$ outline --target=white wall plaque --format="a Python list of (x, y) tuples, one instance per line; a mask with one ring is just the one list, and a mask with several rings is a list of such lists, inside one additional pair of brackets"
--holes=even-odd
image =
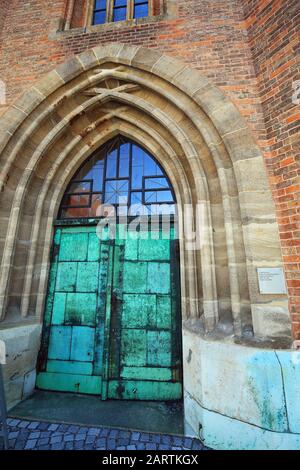
[(260, 293), (263, 294), (286, 294), (287, 291), (285, 281), (284, 272), (282, 268), (257, 268), (259, 285)]

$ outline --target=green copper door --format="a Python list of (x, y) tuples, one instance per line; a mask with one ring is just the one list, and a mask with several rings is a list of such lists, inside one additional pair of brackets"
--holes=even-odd
[(114, 250), (114, 265), (110, 328), (110, 338), (108, 388), (106, 393), (109, 398), (152, 400), (159, 400), (180, 399), (182, 394), (181, 377), (181, 347), (180, 332), (179, 283), (176, 243), (174, 239), (174, 228), (168, 233), (158, 232), (154, 233), (156, 239), (151, 239), (151, 232), (143, 231), (127, 236), (127, 240), (117, 239)]
[(37, 387), (44, 389), (99, 394), (101, 390), (103, 365), (104, 325), (106, 314), (106, 308), (111, 306), (108, 301), (110, 268), (112, 263), (112, 249), (110, 244), (104, 241), (100, 241), (97, 236), (95, 226), (87, 227), (75, 227), (57, 228), (55, 234), (52, 264), (50, 274), (48, 294), (46, 305), (42, 345), (39, 357), (39, 373), (37, 379)]
[(180, 399), (182, 394), (181, 377), (181, 355), (179, 291), (179, 279), (176, 244), (173, 227), (167, 235), (161, 231), (155, 233), (156, 240), (151, 240), (151, 232), (142, 231), (124, 236), (124, 226), (118, 226), (116, 241), (98, 239), (95, 226), (56, 227), (45, 317), (42, 346), (39, 357), (39, 371), (36, 385), (42, 389), (102, 395), (102, 398), (157, 400)]

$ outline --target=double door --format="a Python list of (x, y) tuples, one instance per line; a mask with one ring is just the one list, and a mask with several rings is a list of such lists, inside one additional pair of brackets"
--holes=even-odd
[(124, 225), (117, 225), (113, 240), (108, 228), (99, 231), (95, 225), (56, 226), (44, 322), (42, 343), (38, 364), (37, 387), (43, 389), (100, 395), (102, 399), (171, 400), (180, 399), (182, 395), (180, 288), (178, 253), (174, 227), (170, 227), (168, 231), (160, 229), (154, 233), (145, 229), (135, 232), (127, 232)]

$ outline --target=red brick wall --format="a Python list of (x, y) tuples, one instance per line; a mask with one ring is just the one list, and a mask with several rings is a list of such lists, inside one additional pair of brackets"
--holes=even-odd
[[(0, 0), (0, 37), (1, 35), (1, 34), (5, 19), (10, 3), (10, 0)], [(1, 49), (1, 45), (0, 43), (0, 47)]]
[[(144, 22), (133, 26), (122, 24), (99, 27), (88, 33), (73, 29), (67, 32), (52, 34), (66, 14), (66, 0), (53, 0), (49, 2), (41, 0), (10, 0), (11, 8), (5, 19), (2, 40), (3, 51), (0, 57), (0, 77), (6, 81), (8, 86), (8, 98), (10, 103), (39, 77), (74, 55), (94, 46), (115, 41), (158, 49), (181, 60), (198, 69), (224, 91), (235, 103), (245, 118), (264, 154), (277, 211), (289, 289), (291, 308), (296, 336), (300, 338), (300, 211), (297, 199), (300, 187), (299, 176), (299, 160), (297, 167), (296, 157), (299, 150), (299, 108), (292, 105), (292, 75), (300, 79), (295, 55), (297, 45), (296, 16), (300, 0), (178, 0), (178, 14), (176, 18)], [(77, 0), (78, 4), (73, 19), (73, 25), (80, 24), (80, 4), (82, 0)]]
[(260, 100), (263, 108), (264, 118), (264, 129), (261, 141), (277, 211), (282, 250), (290, 299), (290, 307), (295, 337), (300, 338), (300, 196), (300, 106), (293, 103), (293, 82), (300, 79), (300, 63), (299, 59), (300, 43), (300, 33), (299, 29), (300, 7), (299, 0), (244, 0), (245, 19), (258, 83)]
[[(85, 0), (76, 0), (74, 4), (73, 14), (72, 16), (71, 27), (74, 28), (79, 28), (84, 26), (85, 17), (86, 13), (87, 1)], [(69, 0), (69, 2), (71, 1), (73, 0)]]

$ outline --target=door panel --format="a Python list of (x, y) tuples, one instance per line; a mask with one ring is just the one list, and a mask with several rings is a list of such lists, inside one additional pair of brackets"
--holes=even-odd
[[(180, 399), (182, 395), (181, 372), (181, 346), (180, 335), (174, 336), (178, 327), (181, 323), (179, 297), (180, 291), (176, 272), (171, 277), (171, 266), (175, 271), (179, 269), (173, 227), (167, 235), (160, 231), (155, 233), (146, 231), (127, 235), (127, 240), (117, 239), (114, 257), (113, 294), (113, 300), (111, 312), (109, 382), (108, 398), (156, 400)], [(155, 235), (156, 239), (150, 239)]]
[(107, 229), (100, 241), (97, 235), (95, 226), (77, 226), (56, 228), (53, 254), (46, 305), (42, 345), (39, 357), (39, 371), (36, 385), (42, 389), (98, 394), (101, 398), (157, 400), (172, 400), (182, 398), (181, 359), (181, 330), (179, 265), (173, 227), (167, 235), (160, 230), (151, 233), (144, 229), (124, 236), (124, 226), (118, 225), (116, 240), (110, 242)]
[(100, 241), (96, 234), (96, 227), (75, 227), (57, 228), (54, 239), (54, 246), (45, 316), (43, 340), (39, 360), (39, 372), (37, 378), (37, 386), (42, 389), (88, 393), (101, 395), (102, 380), (104, 320), (105, 320), (107, 280), (109, 252), (112, 247), (104, 240)]

